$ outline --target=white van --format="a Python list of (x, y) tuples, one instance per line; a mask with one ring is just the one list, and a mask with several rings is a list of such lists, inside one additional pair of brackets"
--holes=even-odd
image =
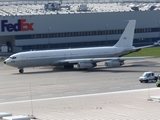
[(142, 76), (140, 78), (139, 76), (139, 80), (142, 84), (142, 82), (148, 83), (149, 82), (156, 82), (157, 81), (157, 77), (155, 76), (154, 72), (148, 71), (150, 72), (144, 72)]

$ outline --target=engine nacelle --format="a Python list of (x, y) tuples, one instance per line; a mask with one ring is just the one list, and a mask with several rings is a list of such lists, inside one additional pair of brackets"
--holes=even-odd
[(124, 61), (118, 60), (113, 60), (105, 62), (105, 66), (108, 67), (118, 67), (124, 64)]
[(79, 69), (87, 69), (85, 68), (89, 69), (87, 68), (92, 68), (96, 66), (97, 65), (92, 63), (86, 62), (79, 62), (77, 66)]

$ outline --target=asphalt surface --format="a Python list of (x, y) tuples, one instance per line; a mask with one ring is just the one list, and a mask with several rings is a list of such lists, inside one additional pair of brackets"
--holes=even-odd
[(156, 83), (140, 83), (138, 79), (145, 71), (153, 71), (156, 75), (160, 73), (160, 58), (151, 58), (153, 59), (148, 59), (136, 61), (126, 61), (126, 64), (124, 66), (115, 68), (106, 68), (103, 63), (99, 63), (97, 67), (93, 69), (89, 70), (80, 70), (76, 69), (70, 70), (66, 70), (62, 68), (44, 67), (32, 68), (28, 68), (24, 69), (24, 74), (19, 74), (18, 69), (7, 66), (3, 64), (3, 61), (1, 61), (0, 66), (0, 103), (13, 101), (26, 100), (35, 99), (49, 98), (67, 96), (80, 95), (109, 92), (118, 91), (131, 90), (147, 88), (154, 88)]
[(0, 112), (4, 112), (11, 113), (14, 115), (31, 115), (35, 116), (39, 120), (147, 120), (159, 120), (160, 118), (159, 114), (160, 106), (159, 101), (155, 100), (151, 101), (149, 96), (156, 96), (160, 94), (159, 89), (155, 87), (155, 83), (139, 83), (138, 78), (146, 71), (153, 71), (156, 75), (160, 74), (160, 58), (151, 58), (153, 59), (148, 59), (136, 61), (126, 61), (124, 66), (115, 68), (106, 68), (103, 63), (99, 63), (97, 67), (93, 69), (89, 70), (79, 70), (76, 68), (72, 70), (66, 70), (62, 68), (45, 67), (31, 68), (25, 68), (24, 74), (20, 74), (17, 68), (14, 68), (4, 65), (2, 60), (0, 63)]

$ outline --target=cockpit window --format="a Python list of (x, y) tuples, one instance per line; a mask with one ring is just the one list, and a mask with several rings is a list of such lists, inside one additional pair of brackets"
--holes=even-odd
[(12, 59), (16, 59), (16, 57), (14, 55), (13, 57), (9, 57)]

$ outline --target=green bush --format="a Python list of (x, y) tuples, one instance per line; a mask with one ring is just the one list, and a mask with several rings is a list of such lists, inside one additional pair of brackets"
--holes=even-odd
[(160, 87), (160, 84), (157, 80), (156, 85), (158, 87)]

